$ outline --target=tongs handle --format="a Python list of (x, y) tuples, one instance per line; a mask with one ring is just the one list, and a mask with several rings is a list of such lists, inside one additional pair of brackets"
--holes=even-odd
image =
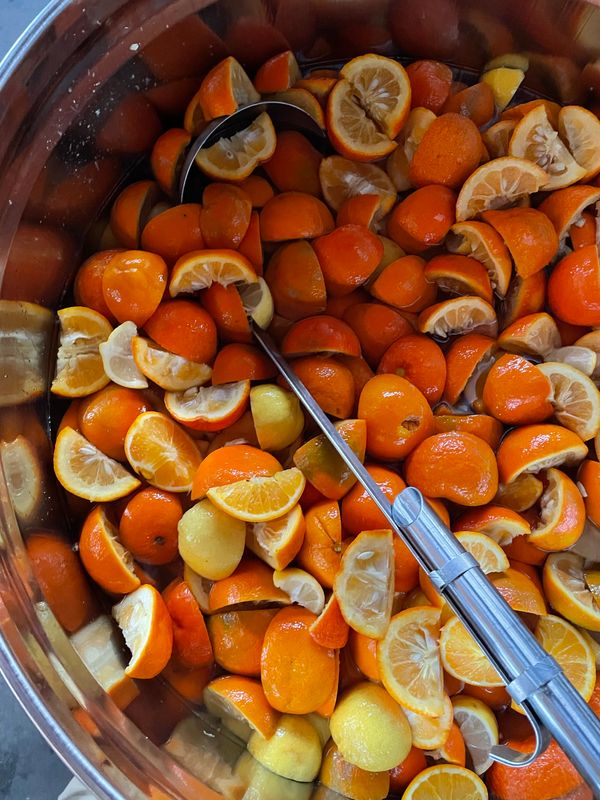
[(463, 547), (417, 489), (410, 487), (399, 494), (392, 506), (371, 476), (279, 352), (267, 334), (251, 320), (254, 336), (276, 366), (309, 414), (385, 516), (391, 529), (403, 540), (458, 617), (473, 636), (505, 681), (507, 690), (530, 718), (536, 737), (536, 748), (532, 754), (521, 754), (501, 744), (489, 753), (492, 759), (514, 766), (523, 766), (532, 761), (549, 743), (548, 732), (554, 737), (596, 794), (600, 796), (600, 721), (567, 679), (556, 661), (545, 652), (534, 636), (491, 584), (475, 560)]

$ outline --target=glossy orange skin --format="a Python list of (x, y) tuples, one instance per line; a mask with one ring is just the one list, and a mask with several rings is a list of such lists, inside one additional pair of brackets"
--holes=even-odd
[(426, 185), (414, 191), (399, 203), (392, 212), (388, 220), (387, 235), (408, 253), (419, 253), (432, 246), (441, 243), (455, 221), (456, 194), (446, 186), (434, 185)]
[(365, 800), (369, 798), (387, 796), (389, 788), (389, 774), (380, 772), (369, 772), (358, 767), (345, 760), (332, 739), (325, 747), (319, 777), (319, 783), (341, 797), (353, 797), (359, 800)]
[(493, 305), (493, 292), (491, 282), (487, 271), (481, 262), (472, 257), (458, 254), (444, 254), (432, 258), (425, 267), (425, 275), (428, 280), (436, 283), (440, 288), (453, 294), (467, 294), (476, 295)]
[(582, 225), (578, 225), (574, 224), (569, 227), (569, 237), (574, 250), (591, 245), (595, 245), (596, 227), (596, 223), (595, 216), (587, 210), (581, 213)]
[(490, 369), (485, 380), (482, 397), (485, 409), (496, 418), (507, 425), (516, 425), (542, 422), (553, 414), (553, 407), (549, 399), (552, 393), (550, 381), (536, 366), (521, 356), (507, 353), (501, 356)]
[(567, 549), (576, 543), (583, 532), (586, 519), (586, 511), (582, 495), (578, 487), (570, 477), (560, 470), (555, 468), (549, 468), (546, 473), (546, 477), (551, 487), (561, 487), (561, 492), (564, 499), (560, 512), (551, 530), (545, 534), (541, 534), (540, 540), (536, 538), (537, 531), (534, 525), (532, 529), (531, 543), (546, 551), (555, 551)]
[(342, 649), (347, 643), (350, 629), (342, 614), (336, 597), (333, 593), (327, 602), (323, 611), (309, 629), (311, 635), (315, 642), (323, 647), (334, 649)]
[(413, 62), (406, 67), (411, 86), (411, 107), (426, 107), (438, 115), (449, 94), (453, 78), (452, 71), (446, 64), (432, 60), (419, 60)]
[(327, 588), (332, 588), (334, 579), (340, 567), (342, 551), (342, 530), (339, 503), (325, 499), (312, 505), (306, 512), (305, 517), (306, 529), (302, 546), (296, 558), (297, 563), (317, 579), (321, 585)]
[(370, 229), (381, 206), (381, 198), (373, 194), (362, 194), (352, 196), (343, 201), (339, 209), (336, 220), (337, 226), (352, 224), (359, 225)]
[(398, 793), (403, 792), (412, 780), (428, 766), (423, 751), (413, 746), (405, 760), (396, 767), (390, 770), (390, 791)]
[(490, 337), (475, 333), (469, 333), (455, 339), (446, 352), (446, 359), (447, 375), (443, 398), (452, 405), (456, 404), (459, 398), (480, 361), (493, 351), (495, 344), (494, 340)]
[(437, 295), (437, 287), (435, 283), (427, 280), (425, 273), (425, 262), (421, 257), (414, 255), (400, 257), (387, 265), (371, 285), (369, 290), (372, 295), (379, 300), (401, 310), (411, 312), (418, 312), (435, 302)]
[(525, 536), (518, 536), (508, 545), (503, 548), (510, 559), (514, 559), (533, 566), (543, 566), (548, 554), (529, 542)]
[(281, 344), (281, 352), (288, 357), (293, 357), (324, 353), (335, 355), (361, 356), (361, 347), (358, 337), (347, 323), (334, 317), (326, 315), (319, 315), (305, 318), (294, 323), (287, 332)]
[(92, 255), (82, 263), (76, 274), (73, 288), (75, 300), (77, 304), (86, 306), (104, 315), (111, 322), (116, 321), (104, 299), (102, 288), (102, 277), (113, 256), (119, 252), (117, 248), (98, 252)]
[(201, 299), (202, 305), (215, 322), (219, 335), (224, 342), (232, 342), (249, 343), (253, 340), (247, 316), (244, 310), (241, 299), (236, 287), (232, 285), (225, 287), (216, 282), (202, 292)]
[[(355, 535), (366, 530), (372, 530), (385, 529), (387, 523), (385, 518), (375, 505), (373, 501), (360, 484), (356, 484), (344, 498), (341, 505), (342, 515), (342, 523), (345, 531), (350, 535)], [(389, 501), (393, 502), (397, 494), (406, 487), (404, 480), (395, 472), (385, 467), (375, 464), (368, 464), (366, 469)]]
[(190, 668), (195, 668), (207, 666), (213, 663), (213, 651), (203, 615), (193, 594), (186, 581), (177, 578), (163, 590), (162, 595), (173, 624), (173, 657), (181, 664)]
[(191, 492), (192, 500), (203, 498), (210, 488), (229, 484), (238, 481), (260, 476), (269, 477), (280, 471), (282, 467), (278, 460), (271, 454), (246, 444), (237, 444), (219, 448), (208, 454), (202, 461), (195, 474)]
[(204, 117), (208, 120), (233, 113), (238, 107), (233, 91), (232, 78), (231, 74), (233, 58), (229, 56), (216, 64), (205, 76), (201, 84), (198, 95)]
[(202, 363), (208, 363), (212, 361), (215, 355), (217, 347), (217, 332), (215, 323), (210, 315), (196, 302), (190, 300), (174, 299), (162, 303), (144, 325), (145, 332), (158, 344), (165, 349), (190, 360)]
[(342, 296), (348, 294), (366, 282), (373, 273), (383, 257), (383, 245), (380, 239), (367, 228), (359, 225), (349, 224), (338, 227), (333, 231), (319, 238), (313, 243), (323, 274), (328, 294), (334, 296)]
[(239, 187), (247, 194), (251, 201), (254, 209), (263, 207), (274, 195), (274, 191), (270, 184), (266, 179), (259, 175), (252, 174), (238, 183)]
[(108, 115), (96, 137), (96, 144), (99, 149), (107, 152), (127, 155), (144, 153), (149, 151), (160, 134), (162, 129), (161, 121), (154, 107), (138, 91), (132, 91), (120, 100)]
[(165, 261), (158, 255), (142, 250), (128, 250), (116, 254), (108, 264), (102, 276), (102, 288), (104, 300), (113, 315), (120, 323), (130, 320), (142, 328), (156, 310), (167, 287), (167, 267)]
[(214, 582), (209, 592), (209, 606), (211, 614), (227, 610), (233, 607), (248, 603), (252, 604), (261, 603), (272, 605), (289, 603), (289, 596), (273, 584), (273, 570), (259, 559), (247, 554), (242, 559), (239, 565), (231, 576)]
[(496, 418), (483, 414), (434, 414), (434, 433), (441, 433), (455, 431), (471, 433), (483, 439), (494, 450), (497, 448), (504, 431), (503, 425)]
[(377, 640), (351, 629), (348, 643), (350, 652), (355, 663), (364, 676), (373, 681), (380, 682), (381, 680), (377, 657)]
[(547, 281), (545, 271), (542, 270), (526, 278), (522, 278), (517, 275), (513, 276), (504, 303), (502, 317), (502, 329), (506, 327), (522, 317), (543, 311), (546, 298), (546, 285)]
[(550, 263), (557, 253), (559, 244), (557, 233), (550, 219), (542, 212), (537, 209), (529, 208), (511, 208), (513, 209), (495, 210), (482, 212), (481, 216), (483, 220), (494, 227), (502, 237), (512, 256), (517, 274), (522, 278), (527, 278), (543, 269)]
[(487, 534), (502, 521), (506, 520), (514, 530), (515, 527), (520, 530), (520, 535), (528, 535), (530, 532), (530, 524), (520, 515), (511, 509), (491, 504), (462, 514), (457, 518), (452, 527), (454, 531), (467, 531), (482, 532)]
[(349, 307), (344, 313), (343, 318), (358, 336), (363, 356), (372, 368), (376, 368), (381, 358), (390, 345), (413, 331), (410, 322), (397, 311), (380, 303), (359, 303)]
[(600, 325), (600, 265), (597, 246), (587, 245), (566, 256), (555, 266), (548, 282), (548, 303), (553, 314), (565, 322), (576, 325), (595, 326)]
[(415, 152), (409, 168), (409, 177), (413, 185), (420, 187), (432, 184), (438, 184), (451, 188), (459, 188), (479, 164), (481, 155), (481, 136), (474, 122), (461, 114), (453, 113), (444, 113), (429, 126)]
[(69, 633), (73, 633), (96, 616), (98, 607), (80, 561), (70, 544), (58, 534), (50, 531), (39, 530), (27, 535), (26, 548), (33, 573), (50, 608), (59, 622)]
[(501, 710), (510, 705), (511, 700), (510, 696), (504, 687), (485, 687), (473, 686), (465, 683), (462, 692), (467, 695), (481, 700), (494, 710)]
[(462, 115), (470, 119), (478, 128), (484, 125), (491, 120), (494, 115), (495, 110), (494, 95), (489, 85), (483, 82), (479, 82), (457, 92), (449, 97), (444, 105), (443, 109), (444, 113), (454, 112)]
[(361, 393), (358, 406), (358, 417), (365, 420), (367, 424), (367, 451), (372, 457), (388, 460), (403, 459), (433, 431), (433, 413), (423, 393), (409, 381), (397, 375), (385, 374), (375, 376), (366, 384)]
[(494, 453), (487, 443), (478, 437), (468, 433), (453, 432), (432, 435), (420, 443), (407, 460), (405, 472), (407, 483), (417, 487), (426, 495), (445, 499), (468, 506), (478, 506), (491, 502), (498, 488), (498, 471)]
[(291, 191), (302, 192), (319, 197), (321, 193), (319, 174), (319, 167), (323, 156), (318, 152), (304, 135), (297, 131), (290, 130), (278, 132), (277, 143), (272, 157), (264, 166), (265, 171), (272, 182), (281, 193)]
[(600, 525), (600, 463), (587, 459), (581, 463), (577, 476), (577, 480), (583, 487), (585, 491), (584, 501), (587, 515), (592, 522), (596, 525)]
[(105, 505), (96, 505), (87, 515), (82, 526), (78, 545), (80, 558), (89, 576), (103, 589), (112, 594), (128, 594), (139, 587), (140, 581), (133, 571), (127, 567), (124, 561), (107, 546), (107, 539), (117, 535), (117, 530), (109, 515), (105, 514)]
[(330, 211), (321, 200), (309, 194), (300, 192), (284, 192), (271, 198), (261, 210), (260, 217), (261, 239), (274, 242), (296, 239), (312, 239), (327, 234), (334, 229), (334, 221)]
[(249, 260), (257, 275), (262, 276), (263, 272), (263, 255), (262, 242), (260, 238), (260, 225), (258, 212), (253, 210), (251, 214), (250, 220), (247, 231), (239, 246), (238, 251)]
[(590, 205), (596, 201), (598, 194), (597, 188), (589, 185), (573, 185), (556, 191), (548, 195), (539, 206), (539, 210), (548, 216), (555, 228), (559, 237), (567, 232), (567, 226), (583, 205)]
[(192, 251), (204, 248), (204, 241), (202, 235), (200, 223), (202, 207), (198, 204), (188, 203), (175, 206), (164, 211), (151, 219), (144, 227), (141, 236), (141, 245), (144, 249), (158, 254), (171, 266), (182, 256)]
[(281, 246), (272, 256), (267, 267), (265, 279), (271, 291), (277, 313), (292, 321), (324, 311), (327, 303), (325, 284), (322, 271), (314, 250), (310, 243), (300, 240)]
[(174, 195), (177, 188), (178, 174), (187, 148), (191, 141), (191, 135), (185, 130), (177, 128), (171, 128), (161, 135), (154, 144), (150, 158), (150, 163), (155, 179), (163, 191), (168, 195)]
[(145, 220), (154, 204), (159, 200), (160, 194), (157, 184), (153, 181), (146, 180), (133, 183), (124, 188), (116, 198), (111, 208), (110, 221), (111, 230), (122, 247), (134, 249), (140, 246), (140, 237)]
[(270, 58), (262, 64), (255, 75), (254, 86), (259, 93), (272, 93), (285, 90), (291, 87), (293, 79), (291, 72), (291, 68), (296, 58), (290, 50), (278, 54)]
[(227, 611), (223, 613), (210, 615), (207, 620), (208, 631), (211, 640), (216, 663), (228, 672), (251, 677), (260, 677), (260, 667), (262, 648), (265, 634), (268, 627), (273, 618), (277, 613), (277, 609), (261, 609), (242, 611)]
[(325, 312), (329, 315), (342, 319), (347, 309), (354, 305), (361, 303), (369, 302), (371, 298), (363, 288), (359, 288), (346, 295), (338, 297), (328, 297)]
[(210, 183), (205, 189), (202, 197), (201, 230), (206, 248), (213, 248), (238, 249), (248, 229), (252, 210), (252, 202), (248, 195), (236, 185), (219, 183)]
[(355, 391), (355, 396), (359, 396), (364, 386), (374, 375), (373, 371), (369, 366), (364, 358), (360, 357), (355, 357), (339, 356), (338, 359), (341, 364), (348, 368), (352, 375), (354, 381)]
[(249, 344), (237, 343), (232, 343), (220, 349), (213, 364), (212, 384), (215, 385), (242, 380), (260, 381), (272, 378), (276, 375), (276, 370), (271, 361), (257, 348)]
[(88, 397), (83, 398), (79, 407), (78, 426), (82, 434), (105, 454), (120, 461), (126, 461), (124, 446), (126, 433), (139, 414), (153, 409), (140, 392), (113, 384), (109, 385)]
[(559, 425), (546, 424), (524, 426), (514, 429), (506, 435), (499, 446), (497, 456), (500, 479), (503, 483), (507, 483), (514, 479), (521, 471), (520, 465), (539, 459), (555, 451), (573, 447), (580, 448), (583, 443), (578, 435)]
[(285, 713), (305, 714), (316, 710), (324, 704), (334, 689), (336, 678), (336, 654), (333, 649), (325, 648), (315, 643), (310, 634), (309, 627), (316, 619), (316, 615), (304, 608), (295, 606), (281, 609), (270, 623), (265, 635), (261, 659), (261, 679), (267, 700), (273, 708)]
[[(295, 359), (292, 363), (293, 370), (325, 412), (339, 419), (348, 419), (352, 414), (355, 402), (355, 395), (354, 380), (349, 369), (344, 366), (333, 358), (323, 358), (319, 356), (307, 356)], [(279, 378), (280, 383), (286, 383)]]
[(431, 405), (436, 404), (441, 398), (446, 381), (446, 361), (440, 346), (430, 338), (424, 335), (411, 333), (394, 342), (384, 353), (377, 368), (377, 374), (390, 373), (404, 377), (420, 390)]
[(180, 498), (174, 493), (148, 486), (139, 491), (129, 499), (123, 511), (119, 525), (119, 536), (122, 543), (136, 559), (145, 564), (161, 565), (170, 563), (176, 559), (178, 554), (178, 534), (177, 525), (183, 514), (183, 510)]

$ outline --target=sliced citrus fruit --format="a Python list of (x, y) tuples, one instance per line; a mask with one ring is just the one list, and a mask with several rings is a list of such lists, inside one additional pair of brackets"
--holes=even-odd
[(558, 117), (560, 135), (578, 164), (586, 171), (582, 180), (587, 181), (594, 177), (600, 170), (600, 122), (594, 113), (580, 106), (570, 105), (560, 109)]
[(309, 630), (314, 641), (324, 647), (335, 649), (343, 648), (347, 644), (349, 636), (349, 627), (342, 615), (335, 593), (332, 592), (323, 609), (319, 616), (311, 625)]
[(553, 553), (546, 559), (543, 570), (543, 580), (545, 593), (549, 602), (555, 610), (572, 623), (594, 631), (600, 631), (600, 607), (586, 584), (584, 573), (584, 558), (576, 553), (563, 553)]
[(483, 264), (487, 271), (493, 288), (500, 298), (504, 297), (507, 293), (512, 271), (512, 263), (510, 255), (502, 239), (496, 230), (486, 223), (477, 221), (464, 221), (453, 224), (445, 244), (450, 252), (473, 257)]
[(509, 155), (526, 159), (536, 164), (546, 172), (548, 177), (546, 181), (540, 188), (550, 191), (568, 186), (582, 179), (587, 171), (577, 163), (550, 122), (543, 104), (532, 109), (517, 123), (509, 144)]
[[(463, 514), (456, 520), (455, 529), (463, 531), (476, 531), (484, 534), (502, 547), (508, 545), (516, 537), (529, 534), (531, 529), (530, 524), (519, 514), (502, 506), (488, 505), (474, 509)], [(507, 569), (508, 565), (501, 569)]]
[(204, 704), (208, 712), (222, 720), (226, 726), (229, 719), (233, 719), (247, 727), (248, 737), (252, 731), (256, 731), (261, 736), (267, 739), (274, 735), (277, 728), (278, 715), (268, 703), (261, 685), (259, 681), (248, 677), (237, 675), (224, 675), (210, 682), (204, 690), (203, 695)]
[(133, 469), (150, 483), (158, 488), (176, 492), (187, 492), (191, 490), (194, 474), (201, 461), (201, 456), (193, 440), (170, 418), (159, 412), (146, 412), (138, 416), (127, 432), (124, 445), (127, 458)]
[(505, 208), (538, 191), (547, 182), (547, 175), (541, 167), (528, 160), (511, 156), (507, 156), (491, 160), (476, 169), (464, 183), (457, 198), (456, 211), (456, 218), (459, 222), (469, 219), (486, 210)]
[(540, 499), (540, 522), (534, 525), (528, 539), (530, 543), (543, 550), (557, 551), (571, 547), (580, 537), (584, 529), (586, 515), (584, 502), (579, 490), (573, 481), (563, 472), (555, 468), (549, 468), (546, 473), (547, 485)]
[(255, 283), (258, 279), (256, 273), (249, 260), (234, 250), (222, 249), (220, 250), (204, 250), (194, 251), (183, 256), (176, 262), (170, 277), (169, 292), (172, 298), (182, 293), (191, 293), (210, 287), (213, 282), (218, 283), (225, 287), (235, 283)]
[(164, 398), (165, 405), (168, 411), (175, 420), (193, 429), (203, 431), (217, 431), (225, 429), (237, 421), (244, 413), (248, 405), (250, 394), (250, 381), (246, 380), (204, 387), (200, 386), (192, 387), (181, 392), (166, 392)]
[(490, 687), (503, 686), (504, 682), (480, 647), (458, 618), (452, 618), (442, 627), (439, 645), (441, 659), (444, 669), (456, 678), (472, 685)]
[(485, 72), (482, 77), (482, 82), (488, 84), (492, 90), (496, 107), (501, 113), (510, 102), (524, 79), (524, 71), (518, 68), (506, 66), (499, 66), (490, 69)]
[(453, 721), (450, 731), (446, 740), (441, 746), (429, 752), (429, 756), (436, 761), (442, 761), (451, 764), (455, 764), (460, 766), (464, 766), (466, 761), (466, 749), (464, 739), (457, 724)]
[(274, 585), (289, 595), (290, 601), (306, 608), (313, 613), (318, 615), (322, 612), (325, 604), (325, 597), (323, 589), (316, 579), (306, 571), (293, 567), (274, 571), (273, 579)]
[(285, 515), (269, 522), (260, 522), (248, 527), (246, 535), (246, 546), (254, 553), (275, 570), (283, 570), (295, 558), (303, 543), (305, 530), (305, 522), (301, 507), (297, 505)]
[(438, 643), (440, 613), (439, 609), (428, 606), (422, 606), (404, 610), (393, 617), (383, 639), (377, 645), (377, 657), (381, 679), (388, 692), (404, 707), (428, 717), (438, 717), (443, 714), (445, 700), (443, 674)]
[(441, 764), (426, 769), (419, 773), (410, 783), (402, 796), (404, 800), (430, 800), (434, 797), (447, 798), (460, 798), (460, 800), (487, 800), (488, 793), (484, 783), (474, 772), (461, 766), (446, 764)]
[(385, 633), (391, 616), (393, 596), (394, 576), (394, 556), (392, 531), (363, 531), (353, 540), (344, 553), (339, 571), (334, 580), (334, 589), (344, 619), (356, 631), (370, 637), (380, 639)]
[(318, 778), (322, 788), (317, 790), (313, 798), (324, 800), (331, 796), (348, 797), (368, 797), (372, 800), (383, 800), (388, 796), (390, 788), (390, 778), (388, 772), (384, 771), (370, 772), (359, 768), (344, 759), (334, 742), (330, 742), (325, 748)]
[(274, 316), (274, 304), (271, 292), (267, 284), (263, 278), (259, 277), (258, 282), (245, 285), (238, 286), (238, 291), (241, 297), (243, 307), (246, 312), (256, 323), (260, 327), (264, 329), (268, 328)]
[(547, 360), (553, 362), (561, 362), (578, 370), (588, 377), (595, 376), (598, 358), (596, 353), (592, 348), (575, 345), (570, 345), (554, 349), (547, 355)]
[(289, 604), (289, 596), (274, 586), (273, 581), (273, 571), (263, 562), (253, 556), (247, 554), (242, 559), (235, 571), (228, 577), (215, 581), (209, 589), (209, 612), (213, 614), (222, 611), (234, 609), (238, 611), (260, 607), (280, 606)]
[(532, 474), (523, 473), (509, 484), (500, 484), (495, 500), (499, 503), (508, 508), (519, 513), (530, 509), (539, 499), (543, 491), (543, 485), (541, 481)]
[(387, 174), (379, 167), (372, 164), (358, 163), (349, 159), (335, 155), (322, 159), (319, 169), (319, 178), (323, 195), (330, 207), (338, 211), (346, 199), (359, 195), (376, 195), (380, 198), (381, 204), (380, 212), (382, 216), (389, 212), (396, 201), (397, 195), (396, 189)]
[(586, 185), (577, 185), (553, 192), (540, 204), (539, 210), (546, 214), (552, 222), (561, 242), (568, 236), (571, 227), (580, 225), (583, 220), (582, 214), (587, 207), (597, 202), (600, 198), (600, 188)]
[(193, 361), (165, 350), (150, 340), (140, 336), (134, 336), (132, 340), (132, 352), (135, 363), (142, 374), (166, 391), (176, 392), (207, 383), (211, 379), (212, 369), (206, 364)]
[(417, 107), (412, 109), (398, 139), (398, 146), (387, 159), (386, 170), (394, 185), (398, 191), (408, 191), (412, 186), (409, 177), (410, 162), (417, 148), (430, 125), (436, 119), (436, 115), (429, 108)]
[(476, 560), (485, 574), (496, 572), (501, 572), (509, 568), (510, 564), (506, 555), (498, 543), (497, 543), (488, 535), (481, 533), (470, 531), (460, 531), (454, 534), (458, 540), (462, 545)]
[(301, 108), (314, 119), (321, 129), (325, 129), (325, 118), (320, 103), (312, 93), (301, 87), (293, 87), (283, 91), (273, 93), (269, 95), (269, 100), (277, 100), (295, 105)]
[(449, 697), (444, 695), (442, 713), (437, 717), (426, 716), (405, 707), (404, 712), (408, 720), (411, 729), (413, 746), (426, 750), (433, 750), (444, 745), (450, 734), (453, 721), (453, 708)]
[(305, 487), (305, 478), (296, 467), (281, 471), (270, 477), (258, 477), (240, 481), (224, 486), (210, 488), (207, 492), (209, 499), (219, 508), (234, 518), (250, 522), (267, 522), (278, 518), (288, 513), (298, 502)]
[(501, 482), (507, 485), (523, 473), (537, 473), (545, 469), (562, 465), (571, 465), (579, 463), (587, 454), (588, 448), (577, 434), (561, 426), (548, 424), (522, 426), (512, 430), (504, 437), (497, 451), (498, 466)]
[(379, 55), (370, 54), (357, 57), (345, 63), (340, 72), (340, 76), (348, 80), (359, 103), (373, 121), (389, 138), (394, 139), (399, 133), (410, 111), (411, 89), (409, 78), (403, 66), (398, 61)]
[(304, 427), (304, 415), (298, 400), (293, 393), (274, 384), (263, 384), (250, 389), (250, 406), (256, 435), (261, 448), (270, 451), (279, 451), (292, 444), (300, 435)]
[(205, 499), (194, 505), (184, 513), (178, 524), (178, 545), (179, 553), (184, 562), (199, 575), (210, 580), (220, 580), (231, 575), (238, 566), (244, 553), (246, 529), (244, 523), (229, 516)]
[(74, 306), (57, 311), (60, 325), (60, 335), (55, 377), (51, 385), (51, 392), (66, 397), (79, 397), (88, 395), (106, 386), (110, 380), (105, 371), (99, 349), (99, 345), (108, 339), (112, 331), (112, 326), (103, 315), (89, 308), (81, 306)]
[(65, 489), (75, 495), (94, 502), (106, 502), (126, 496), (140, 486), (140, 481), (132, 475), (118, 462), (108, 457), (72, 428), (66, 425), (57, 436), (54, 451), (54, 469), (56, 476)]
[(7, 488), (11, 503), (20, 522), (25, 524), (29, 523), (38, 515), (43, 498), (44, 484), (43, 466), (35, 447), (30, 440), (20, 434), (10, 441), (0, 440), (0, 464)]
[(546, 615), (539, 618), (534, 633), (536, 637), (546, 652), (555, 658), (567, 678), (587, 702), (591, 697), (596, 681), (596, 669), (594, 655), (588, 643), (575, 627), (568, 622), (555, 615)]
[(498, 338), (498, 345), (508, 352), (545, 358), (554, 349), (560, 347), (561, 339), (559, 330), (553, 318), (545, 312), (539, 312), (521, 317), (502, 331)]
[(474, 771), (480, 775), (487, 771), (493, 762), (489, 756), (491, 749), (499, 743), (499, 731), (495, 715), (487, 705), (479, 699), (467, 696), (460, 696), (452, 698), (452, 703), (454, 711), (454, 719), (459, 727), (472, 760)]
[(112, 608), (112, 614), (121, 630), (131, 654), (131, 658), (125, 671), (131, 678), (150, 679), (159, 674), (166, 665), (171, 657), (173, 642), (173, 631), (171, 619), (165, 603), (160, 593), (151, 584), (145, 584), (126, 596)]
[(233, 113), (238, 107), (260, 100), (260, 96), (241, 65), (235, 58), (229, 56), (221, 61), (207, 73), (202, 82), (198, 91), (198, 97), (204, 118), (208, 121), (212, 119)]
[(600, 392), (594, 382), (587, 376), (571, 365), (559, 362), (547, 362), (536, 366), (549, 379), (552, 387), (551, 402), (554, 408), (554, 415), (561, 424), (570, 430), (574, 431), (583, 441), (587, 441), (595, 436), (600, 430)]
[(492, 305), (479, 297), (466, 295), (460, 297), (452, 298), (430, 306), (419, 314), (418, 323), (419, 330), (441, 339), (445, 339), (452, 335), (463, 334), (476, 330), (494, 335), (497, 325), (496, 313)]
[(330, 92), (327, 103), (326, 119), (327, 129), (331, 143), (341, 155), (362, 162), (377, 161), (392, 152), (397, 147), (396, 142), (383, 132), (368, 114), (357, 97), (352, 83), (346, 79), (340, 79)]
[(253, 733), (248, 743), (248, 752), (261, 764), (273, 773), (293, 781), (310, 783), (317, 777), (322, 757), (322, 750), (320, 738), (316, 729), (306, 717), (289, 714), (283, 714), (278, 720), (275, 732), (270, 738), (266, 738), (257, 731)]
[(132, 321), (126, 321), (113, 330), (107, 340), (99, 344), (99, 349), (105, 373), (114, 383), (128, 388), (139, 389), (147, 388), (148, 383), (144, 375), (138, 367), (133, 357), (132, 342), (137, 335), (137, 327)]
[(490, 126), (487, 130), (482, 133), (482, 138), (491, 158), (497, 158), (507, 156), (509, 151), (509, 143), (516, 124), (516, 120), (509, 119), (501, 120)]
[(501, 573), (491, 574), (489, 580), (495, 588), (513, 610), (539, 616), (548, 612), (539, 581), (535, 582), (529, 575), (512, 567)]
[(97, 505), (87, 516), (82, 527), (79, 543), (79, 554), (86, 570), (92, 579), (106, 591), (116, 594), (126, 594), (138, 588), (141, 583), (134, 571), (133, 555), (118, 541), (118, 531), (116, 527), (107, 516), (105, 508)]
[(275, 151), (276, 143), (276, 133), (268, 113), (263, 112), (247, 127), (228, 138), (221, 138), (212, 146), (200, 149), (195, 159), (196, 164), (206, 175), (215, 180), (240, 181), (249, 176), (257, 166), (269, 160)]
[[(42, 395), (47, 389), (47, 361), (49, 344), (51, 340), (55, 317), (52, 311), (37, 304), (20, 301), (0, 299), (0, 345), (2, 356), (2, 370), (0, 400), (0, 406), (5, 407), (30, 401)], [(94, 381), (96, 376), (92, 370)]]

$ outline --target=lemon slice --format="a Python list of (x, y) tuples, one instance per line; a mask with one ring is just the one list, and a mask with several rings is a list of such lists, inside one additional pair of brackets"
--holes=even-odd
[(75, 306), (59, 310), (60, 336), (57, 358), (56, 375), (50, 388), (53, 393), (68, 397), (80, 397), (88, 395), (106, 386), (110, 380), (105, 371), (99, 349), (99, 345), (108, 339), (112, 331), (112, 326), (102, 314), (85, 307)]
[(592, 380), (573, 366), (560, 362), (546, 362), (536, 366), (550, 381), (552, 388), (551, 400), (556, 418), (562, 425), (578, 434), (583, 441), (587, 441), (595, 436), (600, 430), (600, 392)]
[(174, 266), (169, 285), (169, 291), (172, 298), (182, 293), (192, 293), (211, 286), (213, 282), (226, 286), (236, 283), (256, 283), (258, 279), (256, 273), (249, 260), (234, 250), (222, 249), (220, 250), (206, 250), (194, 251), (180, 258)]
[(181, 356), (168, 352), (150, 340), (139, 336), (134, 336), (132, 340), (132, 353), (136, 366), (143, 375), (166, 391), (173, 392), (183, 391), (194, 386), (200, 386), (208, 382), (212, 374), (212, 368), (205, 364), (191, 361)]
[(134, 359), (132, 349), (132, 339), (137, 336), (137, 326), (131, 321), (126, 321), (113, 330), (107, 340), (99, 345), (99, 349), (105, 373), (114, 383), (128, 388), (139, 389), (148, 388), (148, 383), (145, 377), (138, 367)]
[(273, 584), (289, 595), (291, 602), (302, 606), (317, 615), (322, 612), (325, 604), (325, 597), (323, 589), (316, 579), (306, 571), (298, 568), (288, 568), (281, 570), (275, 570), (273, 577)]
[(594, 113), (580, 106), (571, 105), (561, 108), (559, 115), (559, 131), (561, 136), (566, 143), (575, 160), (585, 171), (582, 180), (588, 181), (600, 171), (600, 122)]
[(263, 112), (246, 128), (240, 131), (229, 138), (221, 138), (214, 145), (200, 150), (195, 159), (197, 165), (208, 176), (216, 180), (240, 181), (249, 176), (257, 166), (269, 160), (275, 151), (276, 143), (276, 134), (271, 120), (267, 113)]
[(600, 631), (600, 609), (586, 583), (584, 576), (584, 558), (576, 553), (568, 552), (551, 553), (544, 563), (543, 576), (544, 589), (549, 602), (555, 610), (572, 623), (594, 631)]
[(478, 699), (467, 696), (460, 696), (452, 698), (452, 703), (454, 711), (454, 720), (458, 725), (472, 760), (474, 771), (481, 776), (493, 763), (489, 755), (492, 748), (499, 743), (499, 731), (495, 715), (485, 703)]

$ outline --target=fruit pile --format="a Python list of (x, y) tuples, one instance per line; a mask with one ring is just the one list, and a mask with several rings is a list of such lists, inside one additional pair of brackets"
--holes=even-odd
[[(265, 62), (252, 82), (236, 59), (226, 58), (207, 74), (185, 113), (184, 126), (159, 137), (150, 156), (153, 178), (128, 185), (115, 200), (101, 247), (80, 266), (74, 285), (75, 305), (59, 311), (60, 337), (53, 393), (69, 399), (53, 450), (55, 474), (72, 502), (88, 501), (77, 550), (86, 572), (108, 597), (131, 657), (123, 672), (102, 682), (123, 705), (134, 694), (133, 680), (161, 676), (189, 700), (201, 703), (246, 743), (255, 763), (293, 781), (319, 783), (355, 800), (382, 800), (390, 791), (409, 800), (436, 797), (484, 798), (544, 800), (541, 777), (549, 758), (521, 771), (491, 763), (488, 750), (502, 739), (525, 751), (533, 746), (519, 708), (512, 704), (500, 677), (338, 456), (252, 339), (248, 315), (272, 334), (290, 364), (390, 501), (408, 484), (418, 487), (584, 697), (600, 710), (596, 673), (600, 646), (589, 632), (600, 632), (600, 574), (597, 570), (600, 514), (600, 274), (596, 206), (600, 201), (600, 121), (587, 109), (539, 100), (509, 106), (528, 68), (524, 58), (513, 54), (489, 64), (479, 83), (461, 86), (445, 64), (422, 60), (407, 66), (376, 54), (354, 58), (339, 70), (317, 70), (304, 77), (290, 51)], [(179, 167), (190, 141), (208, 121), (262, 97), (292, 101), (313, 116), (337, 153), (325, 156), (300, 132), (276, 130), (265, 112), (244, 130), (200, 152), (196, 164), (208, 181), (199, 203), (174, 203)], [(105, 642), (112, 672), (118, 672), (118, 640), (106, 615), (76, 630), (73, 642), (93, 668), (90, 643)], [(591, 798), (574, 769), (553, 744), (551, 791)]]

